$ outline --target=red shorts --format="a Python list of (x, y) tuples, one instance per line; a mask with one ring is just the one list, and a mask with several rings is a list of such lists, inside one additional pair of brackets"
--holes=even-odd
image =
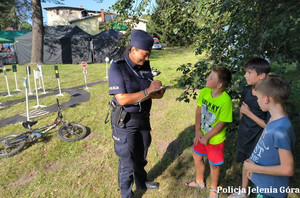
[(199, 142), (195, 145), (195, 143), (193, 147), (193, 152), (194, 152), (199, 155), (204, 156), (208, 155), (207, 156), (210, 163), (210, 164), (215, 165), (220, 165), (224, 163), (224, 142), (215, 145), (209, 144), (205, 146)]

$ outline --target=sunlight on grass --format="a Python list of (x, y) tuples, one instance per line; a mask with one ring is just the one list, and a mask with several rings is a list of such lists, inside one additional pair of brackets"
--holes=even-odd
[[(90, 101), (68, 108), (62, 111), (65, 121), (79, 123), (87, 127), (89, 135), (82, 140), (75, 142), (65, 142), (59, 139), (56, 134), (58, 127), (37, 142), (27, 145), (24, 150), (12, 157), (0, 159), (0, 197), (81, 197), (88, 198), (111, 197), (121, 197), (117, 182), (118, 159), (114, 152), (110, 123), (105, 125), (104, 121), (108, 108), (108, 101), (112, 98), (108, 94), (108, 82), (92, 86), (87, 90), (90, 94)], [(208, 191), (201, 191), (183, 186), (183, 182), (195, 179), (194, 162), (192, 156), (192, 147), (194, 135), (194, 121), (196, 105), (196, 100), (189, 103), (180, 102), (175, 99), (184, 91), (175, 87), (170, 87), (166, 92), (164, 98), (160, 100), (153, 100), (153, 105), (151, 113), (152, 143), (149, 149), (147, 169), (149, 179), (160, 182), (160, 190), (142, 192), (136, 191), (136, 197), (162, 197), (204, 197), (208, 195)], [(155, 78), (169, 85), (176, 85), (176, 79), (180, 77), (180, 72), (176, 71), (177, 67), (188, 62), (194, 63), (205, 56), (194, 56), (192, 49), (180, 48), (167, 48), (159, 51), (153, 51), (150, 58), (151, 66), (161, 71), (160, 75)], [(239, 182), (239, 173), (232, 170), (235, 152), (236, 131), (229, 131), (227, 135), (225, 164), (222, 168), (220, 186), (236, 186)], [(81, 65), (59, 65), (60, 79), (62, 89), (70, 88), (84, 84)], [(105, 79), (105, 64), (91, 64), (87, 66), (88, 74), (87, 79), (88, 83)], [(43, 65), (45, 88), (54, 90), (58, 89), (57, 79), (55, 78), (53, 65)], [(25, 103), (22, 102), (0, 110), (2, 117), (7, 117), (20, 112), (25, 112)], [(17, 123), (0, 128), (0, 136), (7, 134), (25, 131), (21, 124)], [(39, 122), (35, 126), (41, 126), (53, 121), (57, 114), (54, 112), (35, 119)], [(291, 187), (300, 187), (300, 182), (296, 179), (300, 176), (299, 167), (300, 156), (296, 153), (296, 174), (291, 181)], [(55, 103), (56, 95), (39, 100), (41, 104), (51, 105)], [(23, 94), (17, 94), (10, 98), (5, 98), (1, 94), (0, 103), (21, 99)], [(25, 76), (25, 67), (18, 67), (18, 85), (22, 87), (21, 78)], [(8, 75), (11, 89), (14, 89), (14, 81), (13, 72), (9, 70)], [(66, 93), (61, 102), (68, 101), (70, 97)], [(208, 166), (206, 172), (207, 184), (210, 180)], [(6, 93), (6, 86), (0, 86), (0, 92)], [(293, 106), (295, 113), (299, 112), (299, 105)], [(226, 198), (227, 194), (220, 194), (219, 198)], [(295, 114), (294, 119), (299, 121), (299, 114)], [(36, 105), (34, 99), (29, 105)], [(290, 195), (289, 198), (298, 197), (297, 195)]]

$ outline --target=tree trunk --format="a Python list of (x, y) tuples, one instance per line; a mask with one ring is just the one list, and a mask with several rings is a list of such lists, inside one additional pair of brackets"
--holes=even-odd
[(32, 8), (32, 22), (33, 26), (32, 31), (32, 49), (31, 60), (31, 64), (43, 64), (43, 46), (44, 44), (43, 39), (44, 35), (43, 20), (41, 2), (41, 0), (31, 0)]

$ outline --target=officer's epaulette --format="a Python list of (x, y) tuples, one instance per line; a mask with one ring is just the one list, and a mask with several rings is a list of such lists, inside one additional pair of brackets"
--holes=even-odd
[(125, 59), (118, 59), (113, 62), (115, 63), (120, 63), (125, 62)]

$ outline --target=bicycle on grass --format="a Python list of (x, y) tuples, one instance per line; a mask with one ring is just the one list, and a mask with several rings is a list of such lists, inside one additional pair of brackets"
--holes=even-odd
[(54, 122), (48, 124), (38, 128), (32, 129), (31, 127), (37, 123), (37, 121), (26, 121), (22, 123), (23, 127), (30, 130), (23, 133), (15, 133), (4, 136), (0, 138), (0, 158), (9, 157), (14, 155), (23, 149), (26, 143), (36, 142), (42, 136), (58, 126), (58, 125), (62, 124), (62, 126), (58, 129), (57, 133), (60, 139), (66, 141), (71, 142), (79, 140), (84, 138), (87, 134), (87, 130), (85, 126), (79, 124), (73, 123), (69, 123), (62, 120), (63, 117), (61, 111), (61, 106), (57, 98), (58, 114)]

